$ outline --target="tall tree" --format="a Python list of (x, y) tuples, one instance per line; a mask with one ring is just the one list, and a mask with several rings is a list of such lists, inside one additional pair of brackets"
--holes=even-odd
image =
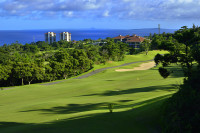
[(0, 63), (0, 80), (7, 80), (7, 77), (8, 79), (10, 72), (11, 74), (11, 70), (12, 66), (8, 65), (1, 65)]
[(151, 44), (150, 40), (146, 39), (142, 42), (142, 43), (140, 47), (141, 47), (141, 49), (145, 51), (146, 55), (148, 55), (149, 50), (151, 46)]
[(31, 67), (31, 63), (18, 62), (14, 64), (14, 73), (16, 78), (20, 78), (21, 80), (21, 84), (24, 85), (24, 79), (32, 76), (33, 68)]

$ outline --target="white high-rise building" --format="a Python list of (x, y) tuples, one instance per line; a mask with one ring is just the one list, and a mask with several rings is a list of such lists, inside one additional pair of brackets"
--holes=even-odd
[(45, 34), (45, 42), (48, 42), (49, 44), (55, 42), (56, 42), (56, 33), (52, 32), (48, 32), (46, 33)]
[(67, 32), (64, 32), (60, 33), (60, 40), (71, 41), (71, 33)]

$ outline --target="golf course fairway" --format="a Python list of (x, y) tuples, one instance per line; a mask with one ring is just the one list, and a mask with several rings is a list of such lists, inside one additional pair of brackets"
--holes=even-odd
[[(174, 93), (177, 91), (176, 86), (182, 82), (183, 76), (181, 72), (177, 74), (171, 74), (168, 79), (164, 79), (159, 75), (158, 66), (147, 70), (120, 72), (114, 71), (117, 69), (127, 69), (137, 67), (143, 63), (137, 63), (127, 66), (109, 69), (83, 79), (73, 79), (63, 80), (59, 83), (50, 85), (38, 84), (19, 86), (14, 87), (10, 89), (0, 91), (0, 132), (3, 133), (158, 133), (162, 131), (161, 122), (161, 113), (162, 103)], [(145, 58), (141, 57), (134, 61), (142, 61), (152, 59), (152, 57)], [(109, 113), (108, 104), (113, 104), (113, 113)], [(178, 66), (170, 66), (173, 68)], [(124, 63), (128, 63), (125, 60)]]

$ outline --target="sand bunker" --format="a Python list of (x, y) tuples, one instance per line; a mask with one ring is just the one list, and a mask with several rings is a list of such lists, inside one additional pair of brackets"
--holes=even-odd
[(142, 70), (147, 70), (155, 66), (155, 62), (153, 60), (152, 62), (146, 63), (141, 64), (139, 67), (136, 67), (132, 69), (118, 69), (114, 71), (121, 72), (129, 71)]

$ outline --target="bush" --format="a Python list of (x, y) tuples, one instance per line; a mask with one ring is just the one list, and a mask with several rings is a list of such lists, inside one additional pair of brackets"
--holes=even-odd
[(157, 54), (154, 59), (154, 61), (156, 64), (157, 65), (163, 61), (163, 56), (161, 54)]
[(164, 78), (167, 78), (170, 74), (170, 72), (166, 69), (162, 67), (160, 67), (159, 70), (160, 75)]
[(200, 125), (199, 127), (200, 119), (200, 79), (199, 77), (200, 71), (198, 72), (193, 73), (192, 77), (189, 78), (184, 80), (184, 84), (180, 86), (180, 90), (175, 94), (166, 102), (164, 106), (163, 121), (163, 128), (165, 133), (195, 133), (199, 131), (200, 131)]

